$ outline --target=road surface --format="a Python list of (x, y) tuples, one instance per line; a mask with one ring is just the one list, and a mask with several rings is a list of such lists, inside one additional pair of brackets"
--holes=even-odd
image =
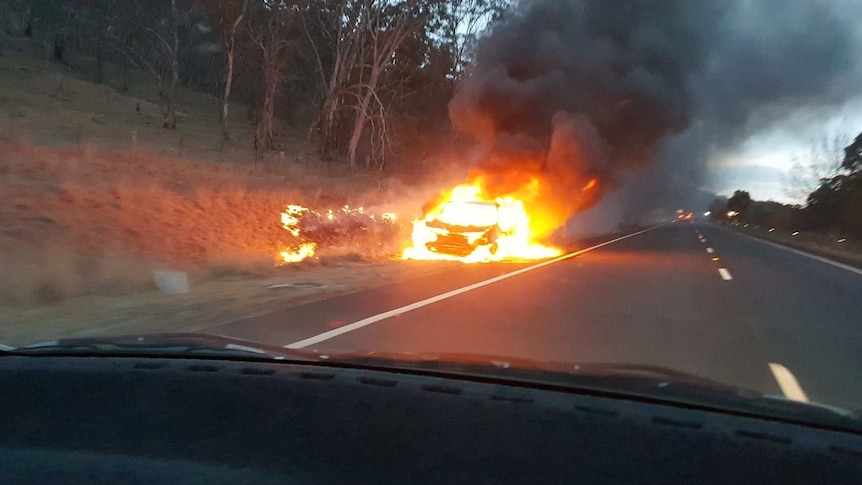
[(862, 271), (838, 266), (708, 224), (671, 223), (539, 266), (506, 264), (468, 265), (456, 272), (342, 296), (211, 328), (208, 332), (285, 346), (328, 352), (355, 351), (476, 353), (565, 362), (646, 364), (666, 367), (767, 393), (862, 410)]

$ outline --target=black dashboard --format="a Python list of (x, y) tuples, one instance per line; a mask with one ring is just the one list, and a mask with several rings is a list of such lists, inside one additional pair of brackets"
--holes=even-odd
[(481, 483), (801, 483), (862, 484), (862, 436), (772, 421), (636, 401), (405, 372), (245, 360), (88, 357), (7, 356), (0, 359), (0, 483)]

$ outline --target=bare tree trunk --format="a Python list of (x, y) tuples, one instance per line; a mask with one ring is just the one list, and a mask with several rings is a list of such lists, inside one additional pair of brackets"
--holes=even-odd
[(264, 96), (261, 108), (261, 116), (260, 120), (261, 132), (261, 136), (264, 146), (268, 149), (275, 149), (273, 129), (275, 99), (279, 78), (280, 66), (270, 66), (270, 71), (265, 74)]
[(356, 159), (358, 146), (367, 125), (368, 121), (372, 115), (371, 110), (371, 105), (376, 93), (377, 87), (380, 81), (383, 68), (382, 63), (377, 62), (370, 67), (370, 73), (367, 85), (360, 85), (362, 90), (364, 91), (359, 103), (356, 114), (353, 130), (348, 148), (348, 165), (350, 169), (356, 168)]
[(275, 100), (282, 77), (288, 54), (294, 43), (290, 30), (294, 14), (290, 9), (279, 6), (266, 16), (265, 21), (256, 26), (249, 23), (250, 35), (254, 43), (258, 46), (261, 58), (261, 89), (257, 90), (256, 94), (255, 127), (256, 143), (270, 149), (275, 149), (274, 134), (274, 122)]
[(103, 46), (104, 38), (101, 36), (98, 37), (96, 48), (96, 73), (95, 84), (102, 84), (104, 77), (104, 44)]
[(66, 38), (65, 34), (57, 33), (54, 35), (53, 46), (53, 57), (55, 61), (65, 64), (65, 58)]
[(234, 58), (233, 47), (232, 47), (226, 51), (226, 60), (227, 70), (225, 84), (222, 99), (220, 114), (220, 120), (222, 124), (222, 133), (224, 141), (229, 141), (230, 139), (228, 128), (229, 102), (233, 80)]
[(229, 102), (232, 88), (233, 80), (236, 41), (237, 31), (245, 16), (248, 6), (248, 0), (244, 0), (240, 11), (231, 26), (229, 31), (224, 34), (224, 38), (226, 59), (226, 77), (221, 101), (220, 120), (222, 124), (222, 133), (224, 141), (229, 141), (230, 139), (228, 128)]
[(176, 129), (177, 125), (176, 108), (176, 103), (174, 95), (166, 92), (161, 94), (165, 114), (164, 117), (163, 127), (169, 129)]
[(171, 63), (171, 77), (167, 86), (162, 92), (162, 97), (164, 102), (165, 116), (163, 127), (169, 129), (176, 129), (177, 125), (176, 102), (176, 87), (178, 80), (178, 63), (175, 57)]
[(176, 104), (176, 88), (179, 77), (179, 63), (178, 59), (179, 49), (179, 33), (178, 31), (179, 15), (176, 4), (176, 0), (171, 0), (172, 16), (172, 27), (171, 25), (172, 43), (169, 53), (171, 70), (169, 83), (167, 90), (163, 90), (163, 96), (165, 100), (165, 120), (163, 126), (169, 129), (176, 129), (177, 125)]
[(321, 133), (320, 148), (321, 155), (327, 153), (330, 149), (334, 147), (335, 135), (334, 125), (338, 108), (338, 100), (330, 96), (324, 104), (321, 116), (322, 117), (320, 129)]
[(369, 118), (369, 111), (373, 93), (369, 86), (363, 96), (357, 111), (353, 129), (348, 148), (348, 168), (355, 169), (357, 165), (357, 150)]

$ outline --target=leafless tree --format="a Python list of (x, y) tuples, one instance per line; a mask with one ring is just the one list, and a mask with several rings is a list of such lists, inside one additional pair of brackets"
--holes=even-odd
[(443, 34), (452, 57), (453, 77), (458, 78), (466, 74), (473, 61), (473, 50), (481, 33), (510, 6), (512, 0), (449, 0), (444, 3), (443, 24)]
[[(385, 110), (385, 106), (381, 99), (380, 88), (385, 72), (394, 62), (393, 57), (401, 44), (419, 24), (411, 14), (410, 9), (416, 2), (410, 1), (394, 5), (385, 0), (370, 0), (364, 3), (365, 10), (360, 18), (360, 54), (357, 58), (361, 60), (357, 81), (350, 94), (356, 98), (354, 106), (355, 114), (352, 132), (348, 146), (348, 166), (352, 169), (357, 167), (357, 150), (361, 139), (369, 122), (376, 119), (381, 125), (377, 127), (381, 142), (385, 142), (387, 136)], [(388, 13), (393, 16), (386, 19)]]
[(276, 98), (290, 51), (295, 48), (298, 42), (299, 33), (296, 20), (299, 13), (298, 2), (283, 0), (264, 0), (253, 17), (249, 17), (248, 26), (251, 38), (259, 53), (261, 78), (260, 78), (258, 103), (255, 109), (255, 145), (258, 149), (262, 148), (275, 149), (273, 124)]
[(222, 125), (223, 138), (229, 141), (228, 121), (230, 97), (234, 79), (234, 69), (238, 37), (243, 26), (245, 17), (248, 10), (249, 0), (213, 0), (205, 4), (214, 25), (215, 25), (224, 46), (225, 62), (225, 71), (223, 87), (220, 97), (220, 105), (219, 118)]
[(177, 107), (176, 94), (179, 77), (179, 59), (181, 54), (180, 25), (188, 25), (192, 15), (192, 8), (184, 9), (181, 13), (176, 0), (167, 0), (166, 9), (162, 2), (156, 2), (133, 1), (128, 4), (130, 10), (122, 18), (124, 25), (114, 30), (115, 48), (131, 63), (139, 69), (150, 74), (157, 83), (164, 118), (163, 127), (174, 130), (177, 125)]
[(833, 178), (841, 172), (844, 155), (844, 149), (849, 143), (852, 138), (844, 134), (830, 135), (824, 133), (816, 140), (812, 141), (809, 151), (803, 155), (794, 157), (791, 161), (791, 167), (785, 190), (788, 196), (798, 200), (804, 200), (825, 181)]
[[(345, 149), (348, 165), (352, 169), (358, 166), (358, 148), (368, 126), (374, 128), (372, 138), (380, 154), (388, 139), (385, 96), (383, 92), (387, 73), (392, 71), (396, 63), (396, 53), (404, 41), (422, 25), (423, 19), (417, 17), (415, 8), (420, 2), (416, 0), (341, 0), (337, 2), (324, 2), (324, 7), (316, 10), (317, 30), (324, 34), (316, 39), (307, 21), (301, 25), (315, 55), (322, 83), (325, 87), (320, 115), (312, 128), (319, 130), (324, 151), (339, 145), (341, 130), (345, 128), (348, 134)], [(327, 72), (322, 61), (326, 47), (330, 49), (331, 66)]]
[(167, 75), (157, 71), (155, 76), (158, 81), (160, 94), (165, 106), (165, 118), (163, 126), (170, 129), (175, 129), (177, 124), (176, 109), (176, 88), (179, 77), (179, 64), (178, 59), (180, 46), (179, 41), (179, 27), (180, 19), (177, 7), (176, 0), (170, 0), (170, 14), (167, 21), (167, 30), (165, 34), (154, 28), (146, 28), (156, 41), (157, 48), (165, 62), (169, 67)]
[[(359, 35), (357, 10), (350, 6), (348, 0), (316, 2), (303, 16), (301, 26), (313, 53), (322, 88), (322, 100), (320, 112), (317, 119), (310, 128), (309, 135), (318, 129), (321, 136), (321, 147), (323, 152), (330, 151), (337, 143), (336, 116), (343, 104), (342, 92), (347, 86), (352, 66), (356, 64), (359, 51)], [(327, 71), (323, 61), (324, 50), (330, 50), (331, 68)], [(312, 34), (312, 26), (316, 28)]]
[(78, 27), (78, 36), (83, 50), (93, 55), (96, 61), (95, 83), (101, 84), (104, 80), (106, 57), (110, 53), (109, 45), (111, 41), (111, 30), (116, 19), (120, 14), (119, 9), (126, 6), (119, 0), (94, 0), (89, 2), (84, 10), (84, 19)]

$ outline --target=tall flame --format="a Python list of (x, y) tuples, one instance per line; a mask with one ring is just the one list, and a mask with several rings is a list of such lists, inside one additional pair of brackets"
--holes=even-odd
[(460, 185), (443, 194), (422, 219), (413, 221), (412, 244), (403, 254), (403, 259), (460, 261), (467, 263), (550, 258), (562, 253), (559, 249), (543, 245), (537, 241), (537, 221), (532, 221), (522, 200), (510, 195), (493, 198), (487, 195), (479, 179), (470, 184)]
[[(283, 227), (294, 237), (300, 237), (301, 233), (300, 223), (302, 216), (311, 212), (308, 208), (298, 205), (293, 204), (287, 206), (286, 210), (281, 213), (281, 222)], [(280, 264), (297, 263), (315, 255), (317, 245), (313, 242), (304, 242), (297, 248), (286, 248), (279, 253), (279, 257), (276, 264)]]

